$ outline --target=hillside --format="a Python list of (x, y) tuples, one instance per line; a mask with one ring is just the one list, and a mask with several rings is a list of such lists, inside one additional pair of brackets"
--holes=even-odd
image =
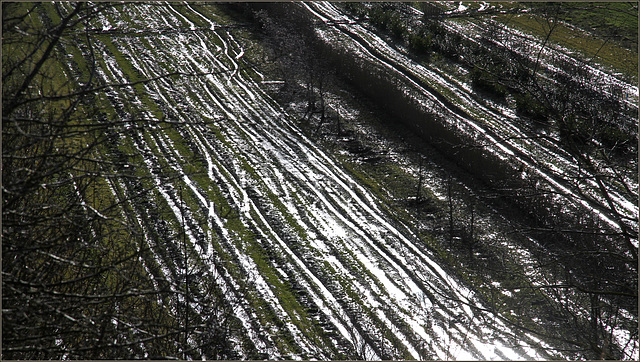
[[(384, 3), (3, 3), (3, 308), (2, 355), (4, 359), (266, 359), (270, 360), (403, 359), (517, 360), (638, 358), (637, 275), (638, 258), (637, 80), (612, 57), (585, 55), (597, 40), (613, 35), (611, 28), (593, 32), (594, 43), (569, 46), (558, 26), (576, 30), (591, 21), (580, 8), (566, 11), (474, 3), (467, 5)], [(600, 47), (612, 54), (630, 54), (628, 38), (617, 39)], [(528, 20), (511, 14), (539, 14)]]

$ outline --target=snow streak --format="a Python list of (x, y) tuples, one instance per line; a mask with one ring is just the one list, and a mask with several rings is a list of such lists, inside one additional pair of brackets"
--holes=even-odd
[[(166, 217), (176, 233), (183, 226), (189, 247), (198, 255), (198, 262), (213, 276), (234, 310), (234, 314), (254, 348), (267, 359), (327, 359), (329, 350), (369, 359), (545, 359), (558, 357), (544, 350), (549, 346), (533, 336), (517, 331), (486, 311), (473, 292), (447, 273), (415, 235), (384, 213), (373, 195), (358, 183), (302, 133), (285, 112), (260, 88), (264, 76), (246, 67), (243, 61), (245, 51), (207, 5), (167, 3), (164, 7), (130, 3), (126, 8), (133, 27), (153, 28), (181, 27), (189, 31), (118, 37), (109, 40), (121, 56), (102, 51), (104, 68), (100, 72), (105, 82), (126, 82), (122, 58), (146, 79), (179, 71), (185, 73), (212, 73), (208, 76), (163, 78), (145, 85), (144, 95), (131, 88), (109, 94), (114, 108), (123, 109), (123, 98), (132, 99), (146, 118), (152, 119), (162, 112), (167, 125), (128, 130), (128, 145), (142, 157), (157, 191), (157, 206), (170, 211)], [(166, 279), (174, 278), (176, 262), (160, 251), (168, 243), (178, 243), (177, 239), (152, 241), (152, 233), (147, 233), (148, 241)], [(371, 46), (398, 61), (402, 59), (379, 39), (354, 25)], [(307, 6), (321, 19), (340, 20), (342, 15), (326, 3)], [(419, 77), (436, 82), (448, 82), (402, 58)], [(98, 20), (102, 28), (114, 30), (122, 25), (115, 14)], [(490, 114), (489, 118), (517, 136), (517, 131), (502, 115)], [(528, 148), (494, 141), (505, 153), (516, 147), (525, 153)], [(241, 358), (254, 358), (239, 341), (236, 349)], [(491, 113), (476, 105), (474, 111)], [(481, 134), (483, 127), (471, 123)], [(471, 102), (467, 96), (460, 94), (464, 102)], [(167, 179), (164, 174), (178, 175)], [(197, 299), (191, 306), (197, 310)]]

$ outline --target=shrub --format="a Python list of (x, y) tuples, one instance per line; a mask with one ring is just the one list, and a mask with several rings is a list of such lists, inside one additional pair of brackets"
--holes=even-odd
[(409, 45), (410, 50), (418, 54), (423, 54), (429, 51), (431, 45), (432, 39), (430, 35), (426, 35), (421, 32), (416, 34), (417, 33), (410, 34), (408, 39)]
[(634, 135), (624, 131), (615, 125), (611, 124), (606, 124), (608, 125), (603, 126), (598, 133), (598, 137), (604, 146), (608, 149), (614, 151), (618, 153), (626, 153), (630, 149), (632, 145), (637, 143), (637, 139)]
[(558, 129), (561, 140), (580, 146), (585, 145), (589, 141), (592, 128), (587, 123), (585, 119), (577, 117), (572, 114), (564, 116), (563, 119), (558, 122)]
[(503, 85), (495, 81), (493, 76), (489, 73), (487, 71), (483, 70), (476, 66), (474, 66), (469, 73), (469, 77), (474, 87), (479, 90), (487, 92), (502, 99), (506, 97), (507, 93), (507, 88)]
[(547, 123), (548, 121), (548, 112), (544, 105), (534, 98), (531, 94), (527, 93), (523, 93), (515, 92), (513, 95), (516, 102), (516, 112), (522, 116), (538, 122)]
[(392, 36), (393, 36), (397, 39), (402, 39), (406, 31), (405, 27), (402, 20), (398, 14), (394, 13), (389, 17), (389, 29), (391, 32)]
[(369, 13), (369, 18), (372, 24), (376, 27), (384, 31), (388, 29), (388, 26), (390, 15), (382, 9), (378, 7), (374, 7)]

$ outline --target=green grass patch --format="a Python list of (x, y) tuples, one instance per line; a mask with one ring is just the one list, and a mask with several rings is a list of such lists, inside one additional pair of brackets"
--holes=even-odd
[[(638, 11), (637, 4), (630, 2), (580, 2), (576, 3), (570, 2), (563, 2), (555, 4), (562, 15), (563, 20), (573, 25), (592, 33), (599, 38), (608, 39), (618, 45), (635, 53), (638, 51)], [(535, 9), (543, 9), (550, 4), (536, 3), (529, 4)]]
[[(560, 22), (554, 29), (551, 35), (550, 40), (554, 43), (573, 51), (581, 53), (585, 59), (592, 59), (601, 64), (614, 69), (637, 81), (638, 65), (638, 55), (636, 51), (623, 47), (618, 43), (578, 29), (568, 27)], [(503, 15), (496, 16), (498, 20), (510, 26), (541, 38), (545, 37), (549, 30), (549, 25), (545, 20), (540, 17), (535, 15), (524, 14), (515, 16)]]

